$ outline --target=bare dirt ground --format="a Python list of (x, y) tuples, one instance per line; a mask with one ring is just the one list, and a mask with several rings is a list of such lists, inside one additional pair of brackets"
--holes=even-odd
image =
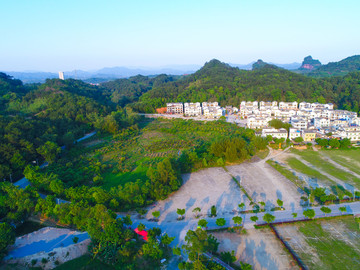
[(293, 269), (299, 269), (296, 263), (291, 256), (276, 237), (274, 233), (268, 228), (256, 229), (252, 229), (248, 229), (246, 234), (239, 235), (241, 234), (226, 232), (221, 232), (211, 233), (220, 241), (218, 252), (230, 252), (234, 249), (237, 260), (235, 264), (239, 265), (239, 260), (253, 266), (253, 269), (267, 269), (271, 270), (282, 269), (286, 270)]
[(240, 183), (252, 198), (256, 202), (262, 201), (266, 203), (266, 209), (270, 209), (277, 205), (277, 199), (283, 200), (285, 209), (290, 210), (301, 206), (300, 203), (301, 201), (302, 191), (296, 187), (293, 183), (262, 160), (258, 162), (252, 163), (246, 162), (242, 164), (226, 167), (229, 171), (236, 179), (240, 180)]
[(177, 208), (186, 209), (185, 218), (193, 218), (195, 214), (191, 211), (197, 207), (201, 207), (201, 215), (204, 216), (210, 213), (210, 209), (212, 205), (216, 205), (218, 215), (222, 214), (233, 213), (234, 210), (239, 210), (238, 205), (243, 202), (248, 208), (250, 202), (227, 172), (222, 167), (216, 167), (202, 170), (197, 172), (182, 175), (183, 180), (183, 184), (180, 189), (163, 201), (160, 201), (154, 206), (150, 208), (146, 218), (152, 218), (151, 213), (157, 210), (161, 212), (159, 221), (174, 221), (179, 216), (176, 214)]

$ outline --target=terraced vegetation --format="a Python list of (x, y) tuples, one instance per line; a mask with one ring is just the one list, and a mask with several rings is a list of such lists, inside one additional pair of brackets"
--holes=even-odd
[(339, 217), (305, 222), (298, 222), (293, 224), (279, 225), (276, 226), (282, 237), (287, 241), (303, 262), (309, 269), (358, 269), (360, 261), (360, 234), (358, 225), (352, 216)]

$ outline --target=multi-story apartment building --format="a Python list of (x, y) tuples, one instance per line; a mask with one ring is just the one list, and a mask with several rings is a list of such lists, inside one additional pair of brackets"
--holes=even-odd
[(291, 117), (290, 122), (291, 126), (297, 129), (304, 130), (302, 129), (307, 129), (308, 125), (308, 122), (306, 118), (302, 117)]
[(317, 117), (313, 119), (313, 123), (315, 128), (319, 128), (328, 127), (330, 126), (330, 119)]
[(297, 110), (298, 108), (298, 104), (295, 100), (294, 102), (279, 102), (279, 109), (282, 110), (291, 110), (289, 109)]
[(184, 110), (183, 103), (167, 103), (167, 113), (172, 114), (183, 114), (184, 112)]
[(268, 124), (268, 123), (271, 119), (271, 117), (257, 117), (254, 115), (249, 115), (247, 119), (247, 127), (250, 128), (263, 128), (269, 125)]
[(270, 109), (270, 110), (274, 108), (278, 108), (278, 104), (277, 101), (271, 101), (273, 102), (267, 101), (269, 102), (260, 101), (259, 106), (260, 104), (260, 110), (265, 109)]
[(185, 116), (200, 116), (202, 113), (202, 109), (199, 102), (195, 103), (184, 103), (184, 112)]

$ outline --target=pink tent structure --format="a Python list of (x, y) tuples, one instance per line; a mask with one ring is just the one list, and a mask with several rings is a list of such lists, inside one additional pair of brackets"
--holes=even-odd
[(136, 228), (134, 231), (136, 231), (134, 232), (142, 236), (143, 238), (143, 240), (147, 241), (148, 239), (148, 232), (144, 230), (140, 231)]

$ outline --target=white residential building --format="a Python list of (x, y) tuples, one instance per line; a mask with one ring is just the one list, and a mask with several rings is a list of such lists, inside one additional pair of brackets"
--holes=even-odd
[(203, 115), (208, 118), (219, 118), (224, 115), (224, 110), (218, 106), (219, 107), (204, 107), (203, 110)]
[(167, 103), (167, 113), (172, 114), (183, 114), (184, 110), (183, 112), (183, 103)]
[(314, 119), (314, 127), (318, 128), (329, 127), (330, 125), (330, 120), (326, 118), (323, 118), (317, 117), (315, 118)]
[(295, 100), (294, 102), (279, 102), (279, 109), (282, 110), (291, 110), (289, 109), (297, 110), (298, 108), (298, 104)]
[(247, 119), (247, 127), (250, 128), (262, 128), (268, 126), (268, 122), (272, 119), (269, 117), (257, 117), (254, 115), (249, 115)]
[(291, 117), (290, 121), (290, 125), (291, 124), (293, 128), (300, 129), (300, 130), (307, 129), (308, 125), (308, 120), (307, 122), (306, 118), (295, 117)]
[(278, 139), (282, 138), (287, 139), (288, 135), (288, 133), (286, 129), (280, 128), (282, 129), (268, 128), (264, 128), (262, 131), (262, 137), (266, 137), (266, 136), (270, 135), (274, 138), (278, 138)]
[(184, 103), (184, 112), (185, 116), (200, 116), (202, 113), (202, 109), (199, 102), (195, 103)]
[(301, 131), (295, 128), (290, 128), (289, 131), (289, 139), (293, 140), (294, 139), (298, 137), (301, 137)]

